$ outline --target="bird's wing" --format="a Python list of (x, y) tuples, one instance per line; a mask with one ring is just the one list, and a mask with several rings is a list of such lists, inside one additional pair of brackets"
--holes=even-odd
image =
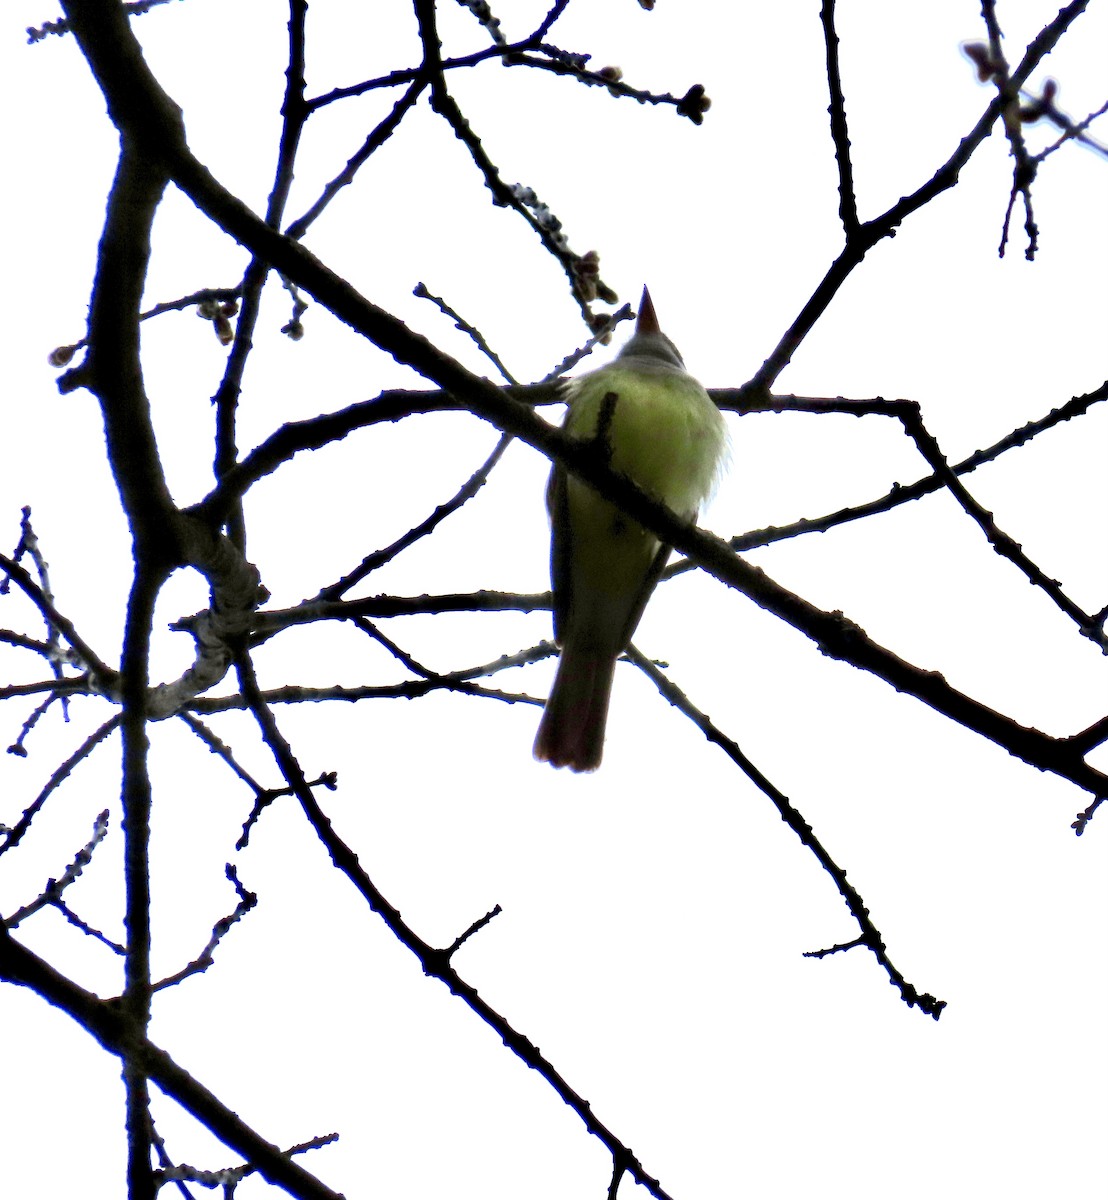
[(628, 646), (640, 620), (646, 605), (663, 572), (672, 552), (672, 547), (666, 544), (660, 544), (649, 570), (644, 576), (639, 590), (632, 605), (628, 609), (626, 622), (620, 641), (621, 652)]
[(568, 509), (568, 490), (566, 484), (566, 471), (556, 464), (552, 469), (547, 490), (547, 504), (551, 525), (551, 560), (550, 571), (553, 595), (553, 617), (555, 642), (562, 645), (570, 606), (571, 574), (570, 527)]

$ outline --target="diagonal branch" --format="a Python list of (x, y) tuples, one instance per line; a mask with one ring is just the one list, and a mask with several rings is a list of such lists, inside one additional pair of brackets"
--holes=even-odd
[(511, 435), (504, 434), (498, 441), (492, 452), (455, 494), (451, 499), (437, 506), (431, 514), (389, 545), (366, 556), (355, 569), (319, 592), (317, 599), (323, 601), (339, 599), (360, 581), (424, 537), (429, 536), (441, 523), (475, 497), (487, 481), (489, 475), (511, 443)]
[(589, 1133), (596, 1137), (639, 1184), (658, 1200), (670, 1200), (656, 1179), (646, 1174), (636, 1157), (593, 1112), (589, 1103), (564, 1078), (531, 1040), (519, 1032), (481, 997), (475, 988), (461, 977), (450, 962), (454, 947), (442, 951), (425, 942), (404, 920), (399, 911), (382, 894), (362, 866), (356, 853), (339, 837), (325, 813), (320, 808), (295, 757), (260, 692), (248, 655), (241, 655), (238, 661), (240, 686), (264, 738), (288, 784), (293, 790), (309, 823), (328, 852), (335, 867), (347, 877), (372, 910), (382, 918), (394, 936), (416, 956), (426, 974), (440, 980), (503, 1040), (504, 1044), (526, 1065), (536, 1071), (581, 1119)]
[(29, 988), (74, 1019), (108, 1051), (149, 1079), (218, 1137), (254, 1165), (265, 1179), (301, 1200), (342, 1200), (341, 1196), (297, 1164), (277, 1146), (263, 1139), (232, 1110), (131, 1024), (116, 1001), (106, 1001), (79, 986), (14, 939), (0, 921), (0, 979)]
[[(878, 242), (893, 235), (903, 221), (957, 183), (960, 173), (976, 150), (989, 135), (1008, 102), (1004, 96), (997, 95), (951, 156), (927, 181), (877, 217), (858, 226), (855, 235), (847, 237), (846, 244), (778, 344), (751, 381), (751, 387), (769, 390), (851, 273)], [(1060, 11), (1029, 44), (1021, 62), (1011, 76), (1013, 87), (1018, 88), (1087, 6), (1089, 0), (1074, 0)]]
[[(152, 138), (150, 151), (161, 156), (171, 177), (208, 217), (304, 288), (345, 323), (458, 398), (471, 411), (561, 463), (665, 541), (692, 558), (714, 576), (805, 633), (826, 654), (870, 672), (1007, 749), (1011, 754), (1095, 793), (1108, 787), (1108, 777), (1088, 765), (1073, 749), (1039, 731), (1022, 726), (951, 687), (939, 674), (913, 666), (873, 641), (842, 613), (827, 613), (795, 595), (737, 556), (724, 541), (685, 523), (544, 422), (528, 405), (515, 401), (490, 382), (476, 376), (390, 314), (373, 304), (301, 246), (266, 225), (195, 160), (171, 124), (176, 107), (129, 45), (135, 41), (125, 21), (109, 0), (63, 0), (87, 59), (105, 94), (113, 118)], [(901, 220), (954, 183), (960, 170), (990, 128), (998, 110), (995, 100), (952, 158), (927, 184), (899, 202), (884, 217), (862, 226), (862, 236), (873, 242), (888, 235)], [(1026, 76), (1085, 6), (1084, 0), (1074, 0), (1032, 42), (1014, 78)], [(846, 275), (838, 276), (849, 250), (842, 255), (793, 326), (801, 337), (822, 312)], [(760, 374), (774, 377), (791, 355), (788, 334)], [(159, 121), (165, 126), (163, 138), (153, 137)]]
[(1019, 544), (997, 525), (992, 515), (981, 506), (957, 477), (947, 462), (937, 442), (924, 425), (918, 405), (906, 404), (900, 416), (905, 429), (925, 459), (962, 508), (981, 529), (997, 553), (1014, 564), (1032, 584), (1042, 589), (1058, 608), (1074, 621), (1082, 634), (1100, 647), (1108, 655), (1108, 634), (1091, 614), (1087, 613), (1064, 593), (1058, 581), (1049, 578), (1022, 550)]
[[(947, 1003), (916, 989), (891, 962), (884, 942), (861, 896), (849, 881), (845, 872), (833, 859), (795, 806), (749, 759), (734, 740), (723, 733), (706, 714), (696, 708), (673, 682), (635, 647), (631, 645), (626, 653), (628, 657), (654, 684), (663, 697), (689, 718), (704, 734), (709, 741), (718, 746), (774, 805), (782, 819), (817, 860), (833, 881), (859, 928), (860, 934), (854, 945), (862, 945), (869, 949), (909, 1007), (916, 1006), (937, 1021)], [(827, 952), (819, 952), (811, 957), (822, 957)]]
[(426, 80), (417, 77), (394, 105), (391, 111), (368, 135), (362, 145), (351, 157), (341, 172), (325, 186), (320, 196), (305, 213), (290, 224), (286, 230), (287, 236), (300, 240), (308, 229), (340, 192), (345, 187), (352, 183), (359, 169), (392, 135), (399, 126), (402, 119), (413, 107), (426, 86)]
[(72, 622), (60, 613), (27, 571), (5, 555), (0, 554), (0, 567), (8, 578), (14, 581), (40, 611), (50, 631), (56, 631), (71, 647), (80, 663), (86, 667), (90, 675), (90, 686), (106, 689), (111, 686), (116, 677), (115, 671), (106, 665), (77, 632)]

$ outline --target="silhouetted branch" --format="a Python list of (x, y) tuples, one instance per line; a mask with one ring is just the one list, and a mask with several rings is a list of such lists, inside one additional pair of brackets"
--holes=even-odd
[(860, 894), (849, 882), (845, 872), (835, 861), (816, 836), (811, 827), (791, 802), (749, 759), (734, 740), (724, 734), (707, 715), (694, 706), (683, 691), (635, 647), (631, 646), (627, 652), (628, 659), (653, 682), (660, 694), (697, 726), (708, 740), (719, 747), (772, 803), (785, 823), (813, 855), (833, 881), (861, 932), (855, 941), (826, 950), (810, 953), (810, 957), (820, 957), (857, 946), (869, 949), (909, 1007), (916, 1006), (937, 1021), (947, 1003), (918, 990), (905, 979), (889, 958), (882, 936), (872, 920)]
[(49, 780), (12, 828), (7, 831), (0, 845), (0, 856), (16, 846), (28, 830), (32, 822), (47, 800), (70, 775), (76, 766), (90, 755), (94, 749), (112, 733), (121, 724), (122, 714), (116, 713), (87, 737), (80, 747), (53, 772)]
[(17, 942), (0, 922), (0, 979), (31, 989), (55, 1007), (67, 1013), (106, 1050), (119, 1058), (130, 1072), (154, 1081), (158, 1087), (255, 1167), (264, 1178), (302, 1200), (343, 1200), (340, 1196), (290, 1159), (289, 1154), (261, 1137), (234, 1112), (135, 1027), (118, 1001), (105, 1001), (59, 973), (51, 965)]
[[(1008, 102), (1003, 95), (998, 95), (944, 164), (925, 182), (877, 217), (860, 224), (853, 237), (848, 237), (844, 247), (778, 344), (751, 381), (752, 386), (768, 391), (851, 273), (878, 242), (894, 234), (903, 221), (957, 183), (961, 171), (989, 133)], [(1019, 65), (1011, 75), (1012, 86), (1019, 87), (1085, 8), (1089, 0), (1075, 0), (1060, 11), (1029, 44)]]
[(983, 531), (996, 552), (1019, 568), (1030, 582), (1043, 590), (1060, 610), (1074, 620), (1083, 636), (1093, 641), (1108, 654), (1108, 633), (1100, 627), (1094, 618), (1066, 596), (1058, 582), (1051, 579), (1023, 553), (1022, 548), (1007, 534), (998, 527), (992, 515), (976, 501), (950, 468), (933, 436), (924, 427), (918, 406), (906, 405), (901, 416), (905, 428), (925, 459), (965, 511)]
[(223, 938), (238, 921), (257, 904), (257, 896), (242, 886), (234, 866), (227, 863), (225, 870), (226, 876), (236, 891), (238, 901), (233, 911), (217, 921), (213, 927), (210, 939), (200, 954), (177, 972), (151, 985), (154, 992), (176, 985), (189, 977), (206, 971), (215, 961), (215, 952)]
[(849, 135), (839, 67), (839, 40), (835, 27), (835, 0), (823, 0), (821, 8), (821, 20), (823, 24), (827, 74), (830, 96), (831, 131), (839, 177), (839, 212), (847, 242), (855, 235), (859, 224), (854, 187)]
[[(50, 879), (41, 893), (36, 899), (17, 910), (4, 920), (8, 930), (13, 929), (30, 916), (48, 906), (53, 906), (66, 910), (67, 916), (71, 915), (62, 902), (62, 893), (80, 876), (91, 861), (96, 848), (104, 839), (108, 830), (108, 813), (105, 809), (100, 813), (95, 822), (92, 836), (58, 879)], [(86, 932), (92, 932), (85, 926)]]
[(654, 1178), (647, 1175), (629, 1149), (595, 1116), (589, 1103), (576, 1092), (530, 1040), (517, 1031), (466, 982), (451, 965), (450, 958), (456, 946), (447, 951), (438, 950), (420, 938), (373, 883), (353, 850), (335, 833), (333, 826), (315, 800), (289, 744), (282, 735), (258, 687), (249, 658), (243, 654), (238, 663), (241, 690), (280, 769), (299, 800), (306, 819), (326, 849), (336, 868), (344, 874), (371, 908), (382, 918), (395, 937), (417, 957), (425, 973), (440, 980), (501, 1038), (505, 1045), (526, 1065), (536, 1071), (615, 1158), (627, 1162), (626, 1171), (657, 1200), (668, 1200), (668, 1195)]

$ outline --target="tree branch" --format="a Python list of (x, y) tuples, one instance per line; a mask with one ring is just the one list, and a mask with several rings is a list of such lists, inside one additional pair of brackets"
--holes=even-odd
[(342, 1196), (330, 1189), (296, 1163), (277, 1146), (263, 1139), (232, 1110), (132, 1025), (117, 1001), (104, 1001), (66, 977), (14, 939), (0, 921), (0, 979), (29, 988), (77, 1022), (109, 1052), (121, 1059), (128, 1068), (151, 1080), (220, 1139), (254, 1165), (265, 1179), (301, 1200), (343, 1200)]

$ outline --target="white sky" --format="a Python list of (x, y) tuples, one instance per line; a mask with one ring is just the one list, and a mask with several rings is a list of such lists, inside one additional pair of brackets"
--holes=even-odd
[[(657, 593), (635, 639), (797, 805), (860, 891), (906, 978), (950, 1003), (938, 1024), (904, 1005), (865, 951), (813, 962), (801, 955), (857, 934), (832, 885), (761, 795), (628, 666), (619, 669), (603, 769), (578, 778), (531, 761), (537, 707), (458, 698), (277, 709), (308, 776), (335, 769), (341, 787), (320, 800), (375, 881), (422, 937), (444, 946), (498, 902), (505, 911), (455, 956), (460, 973), (537, 1045), (673, 1197), (1102, 1197), (1107, 1184), (1108, 842), (1104, 814), (1077, 840), (1069, 824), (1090, 799), (846, 665), (710, 579), (685, 576)], [(573, 1114), (401, 948), (335, 873), (290, 800), (272, 806), (243, 854), (232, 850), (251, 797), (179, 724), (153, 731), (155, 973), (171, 973), (196, 954), (233, 899), (222, 865), (233, 860), (260, 906), (227, 937), (213, 971), (157, 998), (152, 1037), (271, 1141), (289, 1145), (337, 1129), (340, 1142), (301, 1161), (346, 1196), (604, 1197), (611, 1163)], [(550, 39), (661, 92), (703, 82), (714, 103), (704, 127), (555, 78), (488, 65), (451, 82), (504, 178), (532, 186), (628, 301), (649, 281), (663, 326), (707, 386), (738, 386), (763, 362), (841, 246), (817, 3), (746, 6), (577, 0)], [(952, 461), (1103, 382), (1108, 162), (1072, 145), (1047, 161), (1034, 192), (1042, 248), (1028, 264), (1018, 220), (1004, 261), (995, 254), (1011, 174), (1006, 142), (993, 135), (949, 192), (872, 252), (779, 379), (777, 392), (913, 398)], [(0, 550), (17, 544), (20, 506), (31, 504), (59, 606), (105, 659), (117, 656), (131, 556), (90, 395), (58, 396), (46, 353), (81, 336), (116, 141), (100, 97), (70, 39), (24, 47), (22, 30), (57, 14), (19, 1), (0, 20), (8, 229)], [(764, 549), (750, 559), (824, 609), (841, 609), (881, 644), (1015, 718), (1051, 733), (1077, 732), (1105, 713), (1104, 657), (942, 495), (876, 519)], [(424, 104), (307, 238), (309, 248), (371, 298), (482, 372), (476, 351), (410, 290), (422, 280), (480, 328), (520, 380), (540, 377), (584, 337), (560, 273), (516, 216), (495, 208), (459, 143)], [(451, 496), (496, 441), (489, 426), (451, 414), (363, 432), (290, 464), (248, 496), (249, 550), (278, 607), (312, 594)], [(958, 46), (984, 36), (978, 4), (896, 5), (840, 4), (842, 63), (862, 218), (869, 218), (932, 175), (990, 100)], [(6, 1066), (0, 1095), (5, 1194), (119, 1196), (124, 1156), (119, 1068), (81, 1030), (28, 992), (0, 988)], [(192, 150), (259, 211), (271, 177), (283, 72), (284, 5), (189, 0), (135, 22), (152, 68), (184, 110)], [(730, 419), (734, 465), (704, 523), (723, 535), (829, 512), (926, 474), (926, 466), (888, 420), (764, 415)], [(972, 492), (1086, 611), (1108, 604), (1104, 530), (1108, 417), (1103, 407), (967, 478)], [(546, 587), (545, 463), (515, 445), (480, 498), (435, 537), (367, 582), (362, 595)], [(247, 450), (279, 425), (418, 381), (312, 305), (299, 344), (280, 336), (289, 298), (271, 283), (242, 400), (240, 445)], [(63, 870), (107, 806), (113, 830), (70, 898), (85, 918), (120, 937), (117, 741), (78, 771), (0, 868), (0, 913), (11, 913)], [(226, 352), (187, 311), (144, 326), (147, 383), (174, 498), (191, 504), (211, 487), (211, 405)], [(417, 61), (410, 11), (312, 2), (308, 90), (322, 91)], [(157, 220), (148, 303), (239, 281), (245, 256), (172, 190)], [(257, 655), (263, 685), (392, 682), (401, 672), (351, 628), (293, 632)], [(386, 630), (437, 669), (483, 662), (549, 635), (546, 614), (407, 619)], [(309, 124), (288, 216), (299, 216), (383, 114), (391, 94), (328, 109)], [(29, 758), (0, 758), (0, 820), (9, 823), (108, 710), (84, 699), (65, 726), (53, 711), (28, 740)], [(1034, 79), (1058, 78), (1060, 105), (1077, 118), (1102, 104), (1108, 5), (1095, 3)], [(48, 912), (18, 935), (84, 985), (111, 996), (121, 988), (118, 962)], [(160, 603), (155, 670), (170, 679), (189, 663), (191, 643), (165, 626), (206, 603), (199, 577), (174, 578)], [(213, 1168), (238, 1161), (166, 1100), (155, 1111), (174, 1158)], [(1028, 0), (999, 7), (1011, 60), (1058, 7)], [(280, 783), (245, 716), (211, 722), (266, 785)], [(442, 6), (449, 54), (485, 44), (466, 12)], [(495, 685), (544, 696), (552, 663), (496, 677)], [(510, 38), (528, 28), (543, 6), (519, 2), (500, 11)], [(5, 650), (0, 683), (41, 677), (28, 656)], [(11, 596), (0, 602), (0, 626), (40, 630)], [(28, 708), (8, 702), (0, 738), (13, 741)]]

